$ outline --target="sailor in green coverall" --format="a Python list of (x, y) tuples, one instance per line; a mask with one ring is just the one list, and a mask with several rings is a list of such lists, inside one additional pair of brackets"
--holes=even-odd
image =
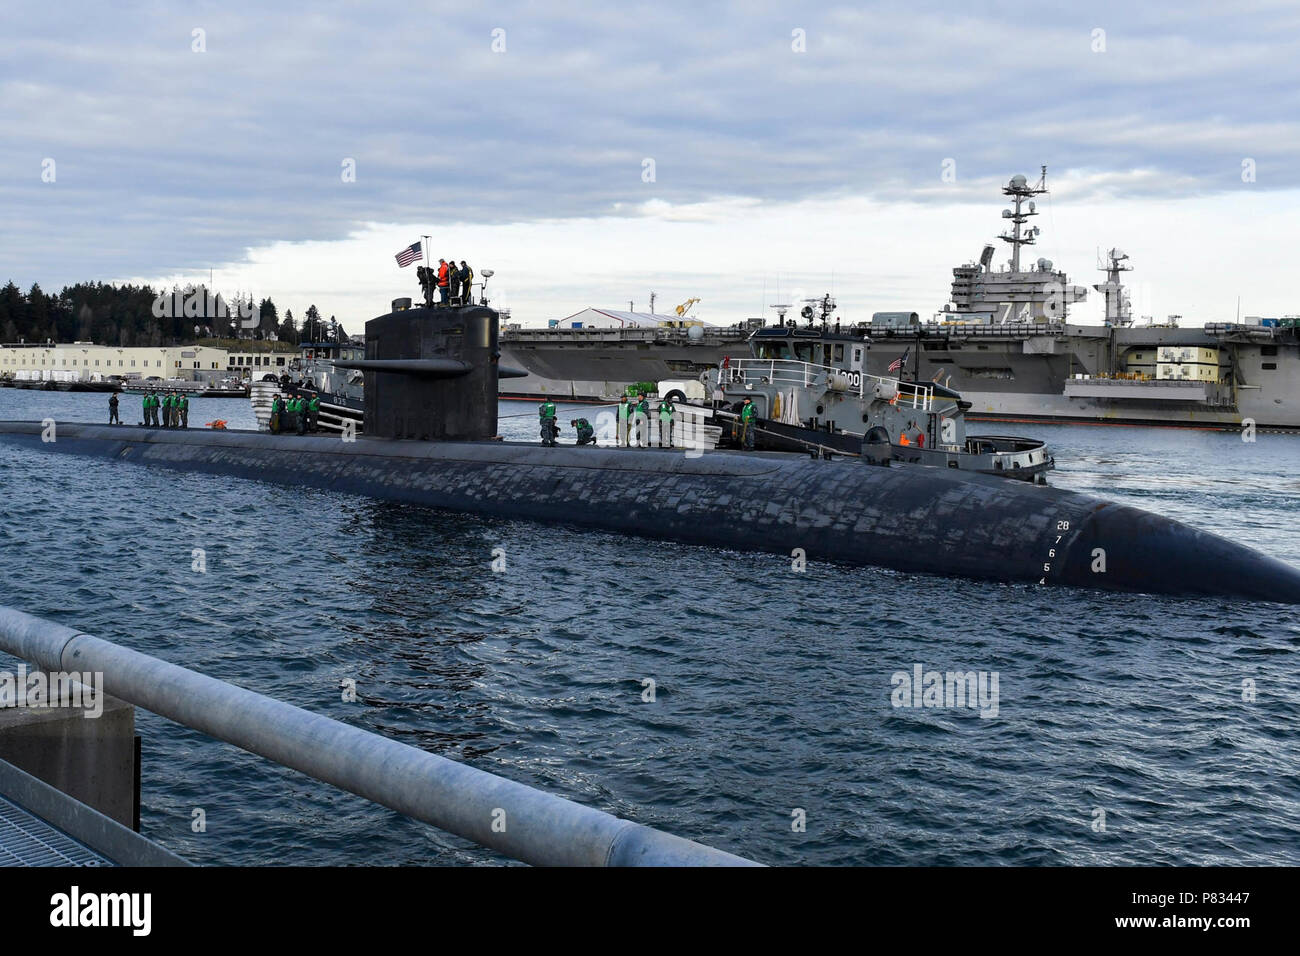
[(660, 400), (659, 409), (659, 427), (660, 431), (659, 440), (660, 447), (674, 447), (672, 438), (675, 410), (675, 405), (667, 398)]
[(177, 403), (177, 409), (179, 416), (179, 427), (188, 429), (188, 412), (189, 404), (187, 395), (183, 393), (178, 396)]
[(634, 416), (636, 424), (637, 447), (647, 447), (648, 443), (649, 404), (645, 393), (640, 393), (639, 400), (634, 407)]
[(307, 401), (308, 423), (308, 427), (309, 431), (314, 432), (318, 431), (318, 417), (320, 406), (320, 401), (318, 395), (314, 395)]
[(581, 446), (589, 444), (596, 445), (594, 430), (589, 421), (585, 418), (577, 418), (571, 422), (577, 433), (577, 445)]
[(557, 444), (558, 428), (556, 417), (556, 407), (553, 401), (549, 399), (539, 405), (539, 413), (540, 431), (543, 446), (553, 447)]
[(149, 392), (145, 392), (142, 401), (143, 425), (147, 427), (151, 424), (152, 414), (152, 394)]
[(630, 418), (632, 407), (628, 401), (628, 396), (624, 394), (617, 408), (617, 424), (616, 447), (627, 447), (630, 441)]
[(751, 398), (746, 397), (740, 412), (741, 433), (742, 445), (745, 450), (752, 450), (754, 446), (755, 432), (754, 420), (757, 415)]

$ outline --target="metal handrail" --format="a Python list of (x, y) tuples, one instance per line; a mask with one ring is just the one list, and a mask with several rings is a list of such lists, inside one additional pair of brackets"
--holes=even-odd
[(106, 693), (335, 786), (519, 860), (537, 865), (586, 866), (660, 865), (756, 866), (752, 861), (608, 814), (201, 674), (14, 609), (0, 606), (0, 649), (51, 671), (102, 673)]
[(897, 379), (788, 359), (742, 359), (733, 359), (728, 369), (722, 369), (728, 382), (745, 384), (754, 376), (765, 384), (810, 387), (820, 378), (829, 383), (831, 375), (857, 376), (856, 394), (862, 398), (871, 384), (881, 384), (896, 388), (900, 401), (915, 409), (929, 411), (934, 403), (934, 389), (932, 384), (908, 382)]

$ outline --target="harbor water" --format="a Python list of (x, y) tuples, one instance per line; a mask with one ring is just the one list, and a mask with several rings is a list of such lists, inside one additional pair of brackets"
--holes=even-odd
[[(801, 571), (790, 558), (656, 542), (564, 527), (477, 518), (338, 494), (41, 453), (0, 443), (0, 601), (210, 675), (649, 825), (771, 864), (1300, 864), (1300, 758), (1293, 732), (1300, 715), (1300, 615), (1295, 608), (1220, 599), (1198, 600), (979, 582), (811, 562)], [(139, 710), (143, 746), (142, 831), (168, 848), (201, 864), (499, 864), (497, 855)], [(1045, 437), (1058, 460), (1050, 484), (1146, 508), (1299, 564), (1300, 437), (1136, 428), (972, 423), (971, 432)], [(0, 419), (107, 422), (106, 395), (0, 389)], [(917, 670), (984, 674), (987, 693), (974, 707), (899, 692)], [(254, 425), (247, 400), (192, 399), (189, 421)], [(502, 402), (502, 435), (536, 441), (535, 404)], [(561, 406), (562, 441), (573, 442), (571, 419), (592, 409)], [(122, 395), (122, 419), (139, 421), (139, 396)], [(340, 683), (355, 680), (357, 701), (344, 701)]]

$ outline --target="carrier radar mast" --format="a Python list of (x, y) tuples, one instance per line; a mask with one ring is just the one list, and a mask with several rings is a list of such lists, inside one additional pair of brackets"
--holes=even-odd
[(1011, 272), (1020, 272), (1020, 246), (1033, 243), (1040, 230), (1036, 227), (1030, 227), (1022, 232), (1022, 228), (1029, 218), (1037, 215), (1035, 204), (1030, 197), (1048, 192), (1045, 185), (1046, 165), (1041, 168), (1041, 178), (1037, 184), (1030, 186), (1025, 176), (1017, 173), (1001, 191), (1011, 198), (1014, 208), (1003, 211), (1002, 216), (1013, 223), (1011, 234), (1003, 233), (1000, 238), (1012, 245)]
[(1105, 296), (1105, 326), (1129, 327), (1133, 323), (1129, 294), (1122, 282), (1121, 272), (1133, 270), (1133, 266), (1127, 263), (1128, 255), (1118, 248), (1109, 249), (1104, 262), (1099, 260), (1098, 269), (1107, 273), (1106, 283), (1095, 284), (1093, 288)]

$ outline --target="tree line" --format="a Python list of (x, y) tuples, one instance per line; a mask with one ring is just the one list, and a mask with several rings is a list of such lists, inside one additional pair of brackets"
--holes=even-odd
[[(148, 285), (81, 283), (64, 287), (59, 294), (47, 294), (35, 283), (25, 295), (11, 279), (0, 291), (0, 344), (88, 341), (118, 347), (178, 346), (212, 338), (223, 339), (276, 340), (297, 345), (301, 341), (345, 341), (348, 335), (332, 316), (324, 320), (313, 303), (299, 323), (288, 308), (282, 317), (270, 297), (257, 301), (251, 296), (237, 295), (228, 301), (220, 294), (210, 295), (204, 286), (178, 288), (160, 293)], [(172, 307), (183, 302), (207, 303), (206, 307), (189, 309)]]

